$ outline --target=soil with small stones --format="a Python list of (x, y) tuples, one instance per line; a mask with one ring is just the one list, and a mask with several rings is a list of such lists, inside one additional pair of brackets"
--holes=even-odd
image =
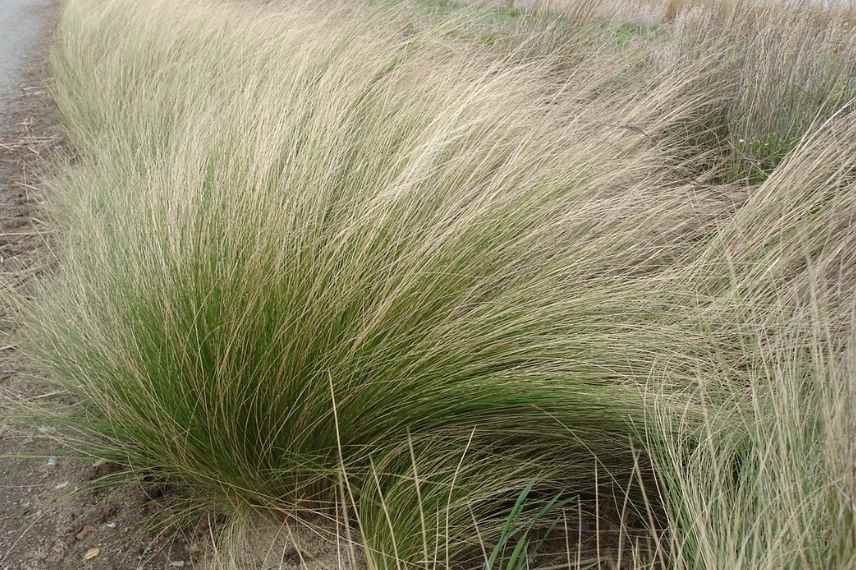
[[(50, 401), (52, 388), (30, 371), (16, 347), (13, 307), (8, 302), (9, 290), (0, 288), (0, 570), (125, 569), (190, 568), (203, 549), (191, 537), (205, 534), (202, 524), (192, 530), (158, 534), (145, 522), (162, 507), (163, 498), (147, 489), (145, 485), (99, 486), (92, 483), (118, 467), (75, 458), (51, 440), (51, 427), (14, 423), (11, 418), (15, 401)], [(34, 279), (51, 271), (57, 262), (51, 244), (57, 238), (40, 214), (45, 192), (42, 177), (53, 156), (65, 151), (57, 113), (48, 92), (46, 56), (56, 21), (59, 0), (49, 0), (43, 5), (30, 7), (27, 16), (40, 19), (41, 37), (26, 56), (11, 100), (0, 100), (0, 280), (21, 295), (28, 295)]]

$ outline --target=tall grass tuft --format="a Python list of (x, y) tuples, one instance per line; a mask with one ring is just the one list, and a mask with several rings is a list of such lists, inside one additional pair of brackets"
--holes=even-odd
[[(694, 74), (651, 81), (651, 90), (585, 103), (561, 96), (572, 85), (550, 78), (550, 61), (513, 63), (443, 45), (435, 32), (408, 34), (405, 20), (392, 8), (374, 12), (338, 5), (257, 8), (216, 3), (147, 5), (145, 19), (133, 2), (68, 2), (54, 59), (58, 103), (81, 156), (60, 182), (57, 216), (65, 229), (64, 267), (33, 308), (31, 346), (56, 379), (81, 398), (80, 428), (102, 456), (185, 483), (220, 505), (286, 504), (298, 509), (331, 502), (343, 469), (349, 474), (365, 542), (377, 561), (424, 559), (424, 533), (415, 516), (423, 508), (446, 563), (476, 551), (474, 524), (488, 541), (502, 525), (503, 506), (533, 480), (542, 496), (589, 501), (598, 494), (589, 476), (596, 461), (618, 482), (634, 467), (634, 443), (627, 426), (643, 417), (645, 405), (636, 388), (659, 362), (688, 377), (705, 355), (692, 347), (693, 332), (679, 309), (681, 294), (669, 287), (668, 266), (693, 246), (676, 240), (711, 214), (684, 200), (689, 188), (667, 184), (671, 126), (692, 112)], [(416, 468), (430, 480), (420, 489), (399, 482)], [(603, 123), (604, 113), (619, 114), (643, 132)], [(573, 81), (605, 81), (602, 70)], [(687, 100), (674, 106), (670, 98), (684, 90)]]
[[(658, 489), (665, 502), (667, 530), (660, 543), (661, 560), (670, 567), (694, 569), (733, 568), (848, 568), (856, 564), (856, 499), (854, 481), (854, 362), (853, 341), (854, 277), (852, 273), (853, 233), (849, 229), (854, 213), (856, 126), (852, 114), (844, 113), (811, 132), (711, 241), (708, 250), (690, 270), (700, 288), (718, 300), (707, 309), (732, 315), (729, 319), (746, 331), (743, 348), (745, 385), (723, 376), (717, 386), (731, 386), (732, 400), (707, 407), (703, 424), (674, 430), (674, 408), (664, 408), (654, 413), (647, 424), (650, 451), (659, 477)], [(732, 374), (706, 369), (704, 387), (712, 377)]]
[[(522, 567), (555, 559), (535, 557), (535, 542), (559, 557), (580, 532), (567, 518), (603, 523), (605, 502), (625, 501), (619, 523), (649, 525), (655, 543), (653, 561), (686, 568), (774, 566), (780, 543), (804, 538), (810, 561), (850, 561), (854, 543), (822, 521), (829, 512), (852, 524), (852, 506), (832, 492), (847, 463), (845, 408), (826, 402), (850, 368), (839, 362), (853, 292), (849, 258), (854, 116), (842, 110), (846, 89), (817, 106), (771, 76), (747, 87), (719, 60), (732, 49), (708, 42), (704, 54), (682, 48), (679, 67), (662, 64), (680, 42), (643, 46), (639, 54), (602, 45), (579, 11), (579, 34), (562, 35), (549, 25), (537, 37), (505, 47), (467, 39), (465, 19), (413, 22), (406, 5), (306, 2), (257, 5), (219, 1), (67, 0), (52, 58), (56, 99), (76, 154), (55, 182), (52, 211), (63, 233), (62, 265), (28, 308), (27, 349), (51, 378), (80, 401), (66, 421), (71, 442), (87, 452), (178, 485), (191, 500), (242, 519), (259, 508), (291, 519), (312, 513), (361, 543), (369, 568)], [(785, 133), (789, 147), (766, 170), (759, 188), (711, 185), (697, 175), (726, 167), (714, 119), (724, 112), (729, 137), (742, 132)], [(811, 60), (801, 43), (791, 53), (821, 86), (841, 86), (850, 68)], [(737, 534), (712, 527), (724, 518), (692, 518), (696, 506), (736, 511), (753, 542), (736, 545)], [(796, 422), (802, 402), (830, 441), (822, 454)], [(778, 461), (768, 473), (762, 458), (791, 451), (791, 439), (815, 459), (814, 467)], [(766, 513), (800, 505), (816, 498), (788, 527), (759, 526)], [(774, 88), (796, 97), (781, 120), (757, 101)], [(739, 479), (700, 479), (737, 455), (741, 456)], [(814, 474), (822, 494), (797, 491)], [(834, 538), (838, 554), (825, 558), (819, 546)], [(714, 505), (718, 490), (739, 496)], [(741, 70), (763, 67), (754, 60), (737, 64)]]
[[(822, 568), (846, 569), (856, 564), (854, 504), (854, 463), (852, 406), (854, 393), (852, 341), (842, 348), (830, 345), (827, 339), (793, 337), (763, 348), (769, 357), (753, 366), (751, 392), (735, 393), (736, 402), (730, 408), (716, 409), (699, 432), (664, 438), (657, 421), (651, 426), (653, 457), (661, 475), (669, 530), (661, 541), (662, 560), (670, 567), (694, 569), (732, 568), (787, 569)], [(747, 406), (742, 400), (749, 400), (750, 408), (741, 415), (734, 411)]]

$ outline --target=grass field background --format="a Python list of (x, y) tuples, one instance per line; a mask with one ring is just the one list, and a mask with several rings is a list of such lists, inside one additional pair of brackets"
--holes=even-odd
[(23, 309), (29, 355), (77, 404), (56, 418), (71, 448), (127, 466), (122, 475), (165, 481), (176, 491), (172, 523), (209, 511), (229, 518), (211, 567), (253, 567), (244, 540), (260, 519), (307, 527), (340, 549), (340, 566), (379, 568), (508, 568), (602, 567), (716, 569), (848, 568), (856, 565), (856, 442), (853, 313), (856, 194), (856, 42), (849, 13), (727, 3), (655, 9), (642, 21), (606, 2), (581, 1), (531, 13), (513, 7), (467, 8), (450, 3), (66, 0), (52, 59), (55, 95), (73, 150), (55, 178), (50, 213), (62, 232), (59, 269)]

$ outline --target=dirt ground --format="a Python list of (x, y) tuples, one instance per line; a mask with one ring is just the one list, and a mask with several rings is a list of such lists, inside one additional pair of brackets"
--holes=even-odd
[[(191, 567), (203, 548), (190, 538), (190, 532), (156, 533), (145, 524), (147, 517), (161, 507), (158, 497), (141, 484), (100, 490), (91, 483), (116, 467), (75, 458), (50, 440), (51, 428), (40, 425), (24, 425), (10, 421), (14, 400), (50, 401), (52, 388), (30, 372), (17, 350), (13, 309), (8, 300), (16, 295), (27, 295), (33, 279), (50, 271), (57, 262), (51, 244), (55, 242), (54, 232), (39, 213), (47, 190), (42, 175), (57, 153), (65, 152), (62, 133), (48, 90), (46, 55), (56, 21), (58, 1), (54, 0), (43, 11), (43, 32), (37, 48), (28, 57), (14, 99), (0, 111), (0, 282), (12, 286), (14, 293), (0, 287), (0, 570), (117, 569), (150, 569)], [(205, 530), (196, 525), (193, 536)]]

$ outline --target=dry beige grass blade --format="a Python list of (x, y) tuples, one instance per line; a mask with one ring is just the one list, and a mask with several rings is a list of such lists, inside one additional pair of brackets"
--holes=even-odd
[[(852, 110), (839, 114), (818, 130), (810, 134), (762, 186), (756, 189), (728, 223), (723, 226), (695, 267), (700, 283), (710, 282), (729, 292), (713, 294), (721, 297), (724, 303), (740, 310), (739, 299), (751, 299), (743, 319), (775, 322), (790, 312), (789, 307), (812, 307), (813, 319), (822, 318), (823, 324), (837, 329), (836, 339), (849, 330), (856, 279), (853, 253), (856, 249), (856, 234), (852, 230), (852, 221), (856, 215), (856, 163), (853, 150), (856, 139), (856, 124)], [(720, 270), (710, 270), (718, 265)]]

